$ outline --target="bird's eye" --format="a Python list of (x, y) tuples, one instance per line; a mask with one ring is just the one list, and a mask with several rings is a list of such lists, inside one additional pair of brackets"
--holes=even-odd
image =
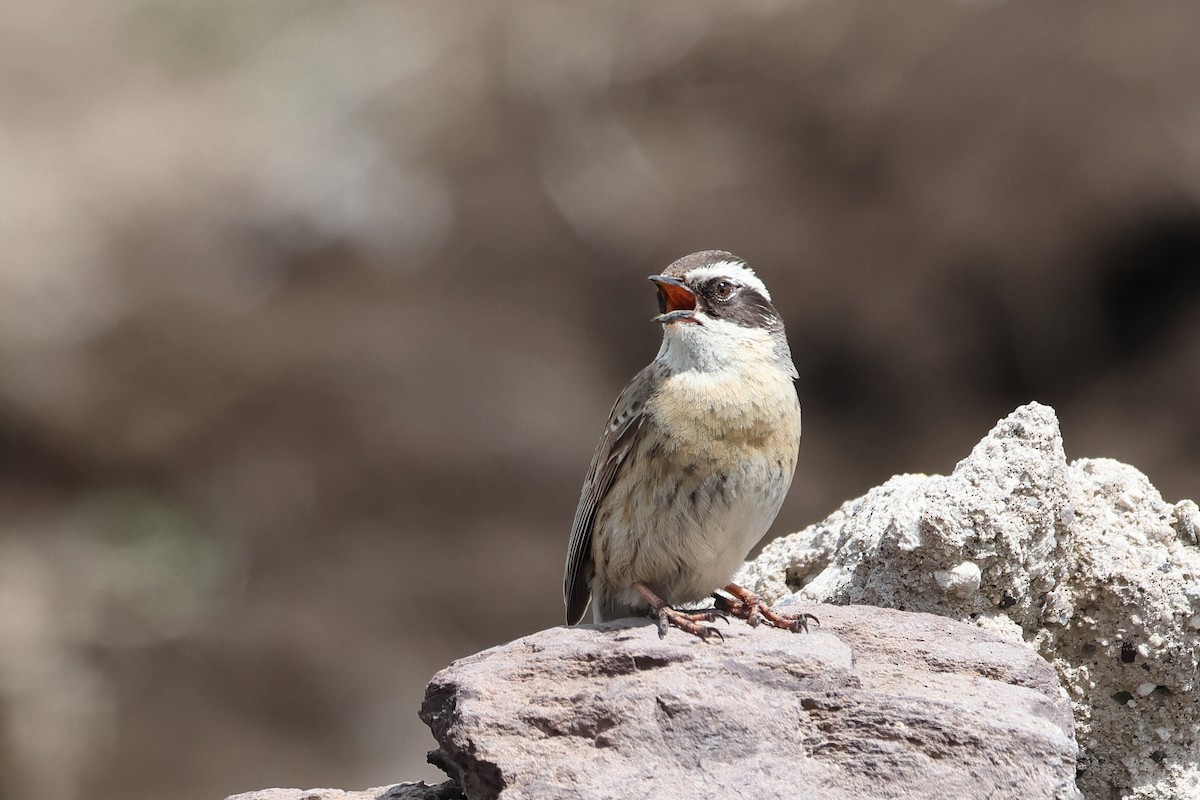
[(724, 301), (729, 299), (734, 292), (735, 286), (730, 281), (721, 280), (716, 283), (713, 288), (713, 294), (716, 299)]

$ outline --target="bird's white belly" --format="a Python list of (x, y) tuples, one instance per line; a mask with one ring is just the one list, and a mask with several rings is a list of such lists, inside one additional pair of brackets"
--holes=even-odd
[(748, 497), (731, 504), (724, 510), (713, 509), (707, 520), (690, 535), (683, 535), (677, 540), (685, 551), (683, 555), (685, 567), (664, 599), (673, 604), (694, 602), (708, 597), (716, 589), (728, 584), (756, 543), (765, 535), (776, 515), (783, 496), (772, 503), (770, 498)]
[[(621, 565), (611, 584), (626, 588), (642, 580), (671, 605), (698, 602), (728, 584), (752, 547), (764, 536), (776, 516), (790, 483), (791, 472), (757, 457), (728, 473), (718, 474), (683, 483), (669, 498), (664, 491), (653, 502), (659, 513), (639, 513), (636, 508), (616, 526), (625, 529), (612, 538), (618, 549), (610, 554), (611, 563)], [(631, 606), (645, 605), (639, 595), (630, 588), (621, 599)]]

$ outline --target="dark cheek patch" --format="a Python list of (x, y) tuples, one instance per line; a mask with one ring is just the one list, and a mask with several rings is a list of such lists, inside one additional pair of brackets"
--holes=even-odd
[(771, 304), (756, 291), (748, 290), (742, 290), (731, 302), (720, 305), (720, 310), (714, 305), (713, 314), (743, 327), (756, 328), (769, 328), (781, 324), (778, 315)]

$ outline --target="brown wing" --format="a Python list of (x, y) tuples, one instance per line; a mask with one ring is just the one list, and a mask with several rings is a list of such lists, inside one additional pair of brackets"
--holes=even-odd
[(564, 578), (564, 598), (567, 624), (576, 624), (583, 619), (590, 597), (590, 581), (593, 573), (592, 534), (598, 508), (612, 486), (626, 459), (640, 437), (645, 424), (644, 407), (651, 390), (661, 378), (661, 367), (653, 363), (638, 374), (622, 393), (613, 407), (607, 424), (595, 451), (582, 491), (572, 528)]

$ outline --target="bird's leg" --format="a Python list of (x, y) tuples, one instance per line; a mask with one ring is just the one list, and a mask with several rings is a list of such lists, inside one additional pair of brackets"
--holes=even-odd
[(720, 631), (713, 627), (699, 624), (700, 621), (711, 621), (719, 617), (720, 611), (716, 610), (696, 612), (683, 612), (672, 608), (663, 600), (643, 581), (634, 582), (633, 587), (651, 607), (652, 615), (657, 619), (659, 638), (665, 637), (668, 627), (672, 625), (701, 639), (707, 641), (714, 636), (723, 640), (723, 636)]
[(775, 627), (795, 632), (808, 632), (808, 620), (820, 625), (816, 616), (808, 613), (792, 614), (781, 614), (772, 610), (755, 594), (731, 582), (721, 590), (729, 595), (713, 594), (718, 608), (746, 621), (752, 626), (756, 626), (763, 620)]

